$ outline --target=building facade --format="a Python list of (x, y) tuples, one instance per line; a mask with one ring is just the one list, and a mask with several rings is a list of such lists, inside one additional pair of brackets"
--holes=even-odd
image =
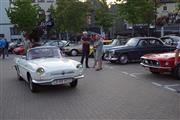
[[(0, 34), (4, 34), (6, 38), (8, 41), (20, 39), (21, 37), (19, 31), (16, 30), (18, 29), (15, 29), (13, 23), (12, 25), (6, 13), (6, 9), (8, 9), (9, 8), (11, 4), (14, 0), (0, 0)], [(56, 0), (32, 0), (33, 4), (38, 4), (44, 12), (47, 17), (49, 14), (48, 10), (53, 3), (53, 6), (56, 2)]]

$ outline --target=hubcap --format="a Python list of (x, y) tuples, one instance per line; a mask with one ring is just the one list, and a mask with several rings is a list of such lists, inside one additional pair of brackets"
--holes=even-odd
[(123, 55), (123, 57), (122, 55), (120, 59), (121, 63), (123, 63), (124, 64), (128, 62), (128, 60), (127, 56)]
[(77, 54), (77, 51), (74, 50), (70, 53), (74, 56), (78, 55)]

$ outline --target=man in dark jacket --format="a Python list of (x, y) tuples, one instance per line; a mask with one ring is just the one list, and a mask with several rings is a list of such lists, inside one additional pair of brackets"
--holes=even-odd
[(81, 64), (83, 64), (84, 60), (84, 56), (86, 59), (85, 64), (87, 69), (88, 68), (89, 68), (88, 62), (90, 47), (90, 39), (91, 41), (90, 37), (89, 37), (87, 32), (85, 31), (84, 30), (83, 35), (81, 39), (82, 47), (82, 51)]

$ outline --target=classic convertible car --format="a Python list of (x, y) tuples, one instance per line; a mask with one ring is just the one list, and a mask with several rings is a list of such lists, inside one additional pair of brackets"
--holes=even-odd
[[(144, 67), (148, 69), (149, 69), (149, 71), (155, 74), (157, 74), (166, 72), (170, 72), (178, 78), (180, 79), (180, 64), (176, 66), (175, 66), (174, 62), (175, 58), (175, 53), (173, 52), (167, 52), (169, 53), (153, 54), (148, 54), (141, 57), (141, 62), (140, 64)], [(179, 63), (180, 61), (180, 56), (179, 58)]]
[(125, 45), (121, 46), (114, 47), (111, 49), (107, 51), (106, 51), (105, 55), (105, 59), (111, 62), (111, 63), (120, 62), (122, 64), (126, 64), (131, 61), (139, 61), (141, 56), (146, 55), (144, 54), (154, 53), (158, 53), (169, 52), (175, 50), (176, 48), (172, 46), (165, 45), (160, 39), (152, 37), (136, 37), (129, 39), (129, 40)]
[(78, 83), (78, 79), (80, 79), (84, 77), (83, 73), (83, 68), (81, 64), (79, 62), (69, 59), (63, 57), (58, 47), (48, 46), (41, 46), (43, 47), (38, 47), (30, 49), (27, 53), (26, 56), (22, 56), (21, 58), (15, 58), (15, 66), (17, 73), (18, 79), (21, 80), (23, 79), (29, 83), (30, 90), (33, 92), (37, 91), (38, 85), (55, 85), (66, 84), (70, 84), (71, 87), (76, 87)]

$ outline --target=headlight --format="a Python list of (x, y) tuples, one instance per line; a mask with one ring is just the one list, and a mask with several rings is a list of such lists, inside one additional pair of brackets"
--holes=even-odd
[(39, 75), (41, 75), (46, 71), (42, 68), (38, 68), (36, 71), (36, 73)]
[(83, 68), (82, 64), (78, 64), (76, 67), (76, 68), (81, 69)]
[(148, 60), (144, 60), (144, 63), (147, 64), (149, 63)]
[(156, 64), (158, 66), (161, 64), (157, 61)]

